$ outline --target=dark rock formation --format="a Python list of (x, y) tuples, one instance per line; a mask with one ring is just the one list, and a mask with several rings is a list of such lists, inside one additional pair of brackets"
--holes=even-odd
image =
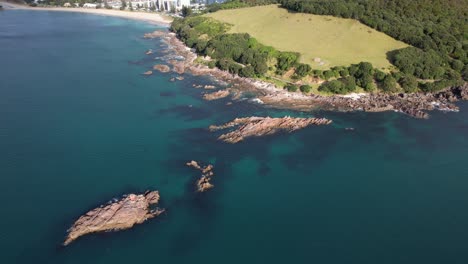
[(66, 246), (81, 236), (92, 233), (101, 232), (122, 230), (131, 228), (136, 224), (140, 224), (151, 218), (153, 218), (164, 212), (164, 209), (153, 207), (159, 203), (160, 196), (158, 191), (147, 191), (146, 193), (137, 195), (135, 194), (130, 194), (115, 202), (111, 202), (106, 205), (94, 209), (88, 212), (79, 218), (68, 231), (68, 234), (63, 244)]
[(328, 125), (333, 121), (323, 118), (301, 118), (285, 117), (281, 118), (261, 117), (247, 117), (245, 118), (239, 118), (220, 126), (213, 125), (209, 127), (210, 131), (223, 130), (229, 128), (236, 127), (238, 128), (221, 136), (217, 139), (230, 143), (238, 143), (248, 137), (270, 135), (281, 131), (292, 132), (306, 127), (310, 125)]

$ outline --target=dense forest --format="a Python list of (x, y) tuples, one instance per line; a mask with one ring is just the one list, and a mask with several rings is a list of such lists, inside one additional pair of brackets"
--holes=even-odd
[[(463, 79), (468, 80), (468, 4), (466, 0), (296, 0), (234, 0), (219, 4), (214, 4), (208, 7), (207, 12), (215, 12), (221, 9), (229, 9), (276, 3), (291, 11), (356, 19), (369, 26), (411, 45), (411, 47), (393, 51), (387, 54), (390, 61), (398, 70), (386, 73), (372, 67), (370, 63), (365, 62), (345, 67), (335, 67), (327, 71), (314, 70), (308, 65), (299, 63), (299, 54), (277, 51), (270, 47), (263, 46), (247, 34), (227, 34), (225, 30), (207, 39), (204, 32), (199, 30), (203, 24), (207, 27), (215, 22), (199, 18), (191, 18), (187, 21), (176, 20), (173, 25), (173, 29), (186, 44), (196, 48), (199, 53), (214, 58), (218, 67), (248, 77), (255, 76), (260, 77), (271, 71), (279, 75), (294, 67), (296, 80), (308, 75), (327, 80), (318, 90), (334, 93), (346, 93), (354, 91), (358, 86), (369, 92), (378, 89), (387, 92), (397, 92), (436, 91), (446, 87), (460, 83)], [(293, 85), (286, 85), (287, 90), (295, 91), (300, 88)], [(307, 87), (301, 87), (303, 92), (311, 89)]]

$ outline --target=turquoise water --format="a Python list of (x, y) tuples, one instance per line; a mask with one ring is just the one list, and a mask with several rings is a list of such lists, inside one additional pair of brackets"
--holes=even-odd
[[(221, 143), (205, 128), (211, 124), (225, 122), (237, 116), (258, 115), (285, 115), (306, 116), (311, 114), (268, 109), (243, 101), (226, 107), (227, 99), (205, 103), (201, 97), (203, 91), (192, 88), (192, 84), (210, 84), (209, 78), (187, 76), (184, 81), (170, 82), (171, 74), (156, 74), (145, 78), (141, 74), (157, 62), (153, 58), (164, 54), (159, 40), (145, 40), (140, 37), (157, 26), (128, 20), (82, 14), (20, 11), (0, 11), (0, 198), (3, 202), (0, 220), (0, 257), (4, 263), (338, 263), (468, 263), (468, 103), (462, 103), (460, 113), (433, 112), (430, 120), (418, 120), (394, 113), (342, 113), (318, 112), (312, 114), (334, 119), (334, 125), (326, 127), (311, 127), (297, 132), (253, 139), (234, 145)], [(127, 231), (94, 235), (81, 238), (65, 248), (60, 246), (66, 230), (81, 213), (122, 194), (147, 190), (159, 189), (168, 214)], [(183, 165), (193, 159), (215, 164), (214, 190), (202, 195), (194, 193), (193, 182), (199, 174)], [(150, 48), (158, 51), (152, 57), (143, 53)], [(346, 131), (344, 127), (354, 127), (355, 131)]]

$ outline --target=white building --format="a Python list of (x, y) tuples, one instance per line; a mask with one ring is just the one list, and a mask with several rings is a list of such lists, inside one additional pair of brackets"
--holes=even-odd
[(94, 10), (97, 6), (97, 4), (87, 3), (86, 2), (83, 6), (83, 8), (94, 8)]
[(183, 6), (190, 7), (190, 0), (154, 0), (158, 9), (160, 10), (171, 11), (174, 7), (175, 9), (176, 10), (181, 10)]

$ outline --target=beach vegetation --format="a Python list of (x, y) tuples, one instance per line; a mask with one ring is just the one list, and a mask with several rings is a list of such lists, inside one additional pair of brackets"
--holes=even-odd
[(290, 92), (295, 92), (299, 90), (297, 89), (299, 89), (297, 85), (293, 84), (288, 84), (283, 88), (286, 89)]
[(191, 8), (186, 6), (183, 6), (181, 12), (183, 17), (187, 17), (193, 14), (193, 12)]
[(312, 89), (312, 86), (308, 85), (301, 85), (300, 87), (300, 91), (304, 93), (310, 93)]

